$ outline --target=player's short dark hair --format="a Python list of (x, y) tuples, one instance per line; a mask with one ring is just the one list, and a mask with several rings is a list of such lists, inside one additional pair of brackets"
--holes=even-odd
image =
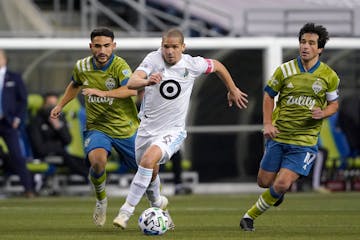
[(90, 38), (92, 41), (95, 37), (100, 36), (110, 37), (113, 41), (114, 39), (114, 32), (110, 29), (106, 27), (100, 27), (95, 29), (91, 32), (90, 37)]
[(298, 35), (299, 41), (300, 43), (302, 35), (306, 33), (314, 33), (318, 35), (319, 36), (318, 41), (318, 48), (324, 48), (326, 43), (329, 39), (329, 34), (326, 28), (321, 25), (314, 25), (316, 24), (309, 22), (311, 23), (306, 23), (300, 30)]
[(162, 39), (166, 38), (167, 37), (175, 37), (179, 38), (182, 44), (184, 43), (184, 36), (182, 32), (182, 31), (177, 28), (171, 28), (162, 33)]

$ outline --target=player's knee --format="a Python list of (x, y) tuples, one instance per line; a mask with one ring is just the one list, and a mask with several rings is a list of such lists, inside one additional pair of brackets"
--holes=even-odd
[(291, 185), (292, 184), (288, 182), (283, 180), (278, 180), (280, 181), (276, 181), (273, 186), (275, 191), (282, 194), (287, 192)]
[(102, 172), (105, 170), (106, 164), (106, 159), (105, 161), (101, 160), (92, 160), (91, 162), (91, 166), (97, 173)]
[(154, 169), (154, 167), (156, 163), (157, 162), (153, 160), (155, 159), (144, 157), (141, 159), (140, 166), (141, 166), (145, 168), (152, 169)]
[(272, 179), (271, 181), (266, 179), (264, 179), (260, 177), (257, 178), (257, 183), (259, 187), (263, 188), (267, 188), (271, 186), (272, 182)]

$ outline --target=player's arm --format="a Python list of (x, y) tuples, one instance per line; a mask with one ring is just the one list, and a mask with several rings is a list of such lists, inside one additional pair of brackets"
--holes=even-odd
[(160, 82), (162, 78), (162, 74), (160, 73), (155, 73), (151, 74), (148, 78), (146, 72), (142, 70), (136, 70), (132, 75), (129, 80), (127, 84), (128, 89), (132, 89), (136, 90), (144, 88), (146, 86), (152, 85), (156, 84)]
[(334, 72), (331, 78), (329, 90), (326, 93), (327, 106), (323, 109), (319, 107), (313, 108), (311, 111), (313, 120), (314, 119), (323, 119), (329, 117), (337, 112), (339, 107), (338, 98), (339, 97), (338, 92), (338, 88), (340, 80), (337, 75)]
[(241, 89), (237, 88), (229, 72), (224, 65), (220, 62), (216, 60), (212, 60), (214, 65), (214, 71), (221, 80), (222, 80), (226, 87), (228, 91), (227, 98), (228, 96), (228, 103), (230, 107), (234, 102), (238, 108), (246, 108), (248, 102), (247, 97), (248, 95), (240, 90)]
[(321, 119), (329, 117), (337, 112), (338, 110), (339, 105), (337, 100), (333, 101), (329, 101), (327, 102), (327, 106), (322, 110), (323, 109), (316, 107), (318, 108), (314, 108), (310, 111), (312, 111), (312, 118), (315, 119)]
[(269, 138), (274, 138), (279, 132), (277, 128), (272, 124), (272, 117), (274, 106), (274, 98), (270, 96), (267, 92), (265, 92), (263, 98), (263, 127), (264, 125), (263, 133), (264, 137)]
[(87, 96), (90, 95), (95, 95), (101, 97), (123, 98), (127, 98), (132, 96), (136, 96), (138, 91), (130, 89), (126, 86), (121, 86), (121, 87), (114, 89), (106, 91), (98, 90), (100, 89), (90, 88), (86, 88), (82, 89), (82, 94)]
[(51, 110), (50, 115), (51, 118), (58, 118), (64, 106), (66, 106), (66, 104), (76, 97), (79, 92), (82, 86), (75, 84), (72, 80), (67, 87), (65, 91), (64, 95), (55, 107)]

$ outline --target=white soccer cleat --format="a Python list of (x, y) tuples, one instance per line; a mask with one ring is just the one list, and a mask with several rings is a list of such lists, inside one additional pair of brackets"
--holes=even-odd
[(167, 207), (169, 202), (167, 198), (165, 196), (161, 196), (162, 201), (159, 207), (160, 208), (163, 210), (166, 210)]
[(161, 201), (160, 204), (157, 204), (150, 202), (150, 207), (156, 207), (161, 209), (164, 210), (166, 209), (169, 201), (168, 200), (165, 196), (160, 196)]
[[(154, 207), (159, 207), (160, 209), (164, 210), (165, 213), (168, 218), (169, 222), (168, 220), (168, 228), (172, 230), (175, 228), (175, 225), (167, 209), (167, 207), (169, 203), (168, 199), (166, 198), (168, 197), (162, 196), (161, 197), (161, 202), (160, 206), (156, 206)], [(153, 207), (155, 206), (151, 206)]]
[(130, 218), (132, 214), (130, 212), (122, 210), (120, 210), (119, 214), (117, 216), (113, 221), (113, 225), (116, 227), (121, 227), (119, 228), (125, 229), (127, 226), (128, 221)]
[(175, 225), (168, 211), (169, 210), (164, 210), (165, 213), (168, 218), (168, 228), (169, 230), (173, 230), (175, 229)]
[(97, 200), (93, 215), (93, 220), (96, 226), (102, 227), (105, 224), (106, 220), (107, 201), (107, 198), (106, 198), (102, 200), (101, 201)]

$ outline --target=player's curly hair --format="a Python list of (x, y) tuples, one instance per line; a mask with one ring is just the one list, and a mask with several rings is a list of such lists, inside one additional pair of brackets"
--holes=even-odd
[(318, 41), (318, 48), (324, 48), (326, 43), (329, 39), (329, 34), (326, 28), (321, 25), (315, 25), (315, 23), (306, 23), (300, 30), (298, 35), (299, 41), (300, 43), (302, 35), (306, 33), (314, 33), (318, 35), (319, 36)]
[(92, 39), (98, 36), (102, 36), (109, 37), (113, 40), (114, 40), (114, 32), (110, 29), (106, 27), (100, 27), (95, 29), (91, 32), (90, 37), (91, 38), (89, 39), (94, 40)]

